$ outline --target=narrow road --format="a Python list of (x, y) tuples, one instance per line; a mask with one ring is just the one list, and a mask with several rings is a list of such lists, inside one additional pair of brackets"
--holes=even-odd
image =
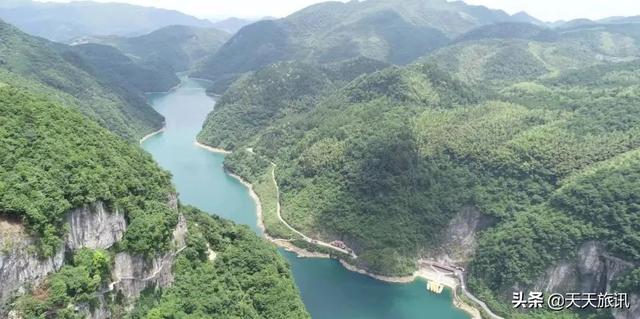
[(490, 317), (494, 319), (503, 319), (505, 318), (499, 316), (492, 312), (486, 304), (482, 301), (469, 292), (466, 287), (464, 277), (464, 273), (459, 271), (454, 272), (460, 281), (461, 287), (462, 292), (470, 299), (475, 303), (481, 307), (484, 311)]
[(271, 165), (272, 165), (271, 176), (276, 189), (276, 211), (278, 219), (289, 229), (296, 234), (302, 237), (306, 241), (310, 243), (331, 249), (348, 255), (352, 256), (352, 258), (357, 258), (357, 255), (353, 252), (333, 245), (325, 242), (313, 239), (307, 236), (294, 228), (282, 218), (281, 213), (280, 196), (279, 187), (276, 180), (275, 175), (276, 164), (272, 162)]
[[(276, 211), (278, 219), (289, 229), (303, 238), (307, 242), (332, 249), (352, 256), (354, 258), (358, 258), (354, 253), (328, 243), (313, 239), (305, 235), (301, 232), (295, 229), (282, 218), (281, 213), (280, 196), (279, 187), (275, 175), (275, 170), (277, 166), (275, 163), (271, 162), (272, 168), (271, 172), (272, 182), (274, 183), (276, 190), (276, 203), (277, 207)], [(490, 308), (482, 301), (468, 291), (465, 284), (464, 272), (458, 271), (453, 272), (459, 278), (462, 292), (472, 301), (481, 307), (483, 311), (493, 319), (505, 319), (492, 312)]]
[(156, 279), (159, 273), (163, 271), (166, 266), (172, 267), (170, 266), (172, 265), (167, 263), (172, 260), (181, 252), (188, 247), (185, 246), (180, 248), (180, 249), (169, 255), (164, 256), (161, 262), (159, 267), (150, 275), (145, 278), (127, 277), (122, 277), (115, 281), (108, 284), (107, 288), (100, 291), (102, 294), (113, 291), (115, 288), (115, 286), (124, 280), (145, 282)]

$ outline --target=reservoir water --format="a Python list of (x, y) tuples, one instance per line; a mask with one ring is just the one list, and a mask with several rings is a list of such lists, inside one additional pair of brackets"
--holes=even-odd
[[(149, 98), (155, 109), (166, 117), (166, 130), (146, 140), (142, 147), (149, 152), (161, 166), (171, 172), (182, 203), (192, 205), (209, 212), (248, 226), (259, 233), (256, 216), (256, 208), (247, 188), (226, 173), (223, 168), (224, 155), (210, 152), (194, 145), (195, 138), (209, 112), (213, 109), (215, 101), (204, 93), (203, 83), (192, 79), (183, 79), (182, 85), (172, 92), (150, 94)], [(451, 292), (447, 290), (441, 295), (435, 295), (426, 291), (424, 282), (418, 281), (408, 284), (393, 284), (380, 281), (346, 270), (335, 260), (299, 258), (291, 253), (281, 250), (282, 255), (289, 261), (297, 285), (301, 292), (303, 301), (314, 319), (469, 319), (468, 315), (452, 305)]]

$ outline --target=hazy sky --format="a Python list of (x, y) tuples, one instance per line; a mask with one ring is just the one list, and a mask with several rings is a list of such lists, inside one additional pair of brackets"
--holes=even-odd
[[(563, 19), (568, 20), (576, 18), (585, 18), (596, 19), (610, 16), (625, 15), (640, 15), (640, 1), (636, 0), (465, 0), (466, 3), (483, 5), (513, 13), (523, 10), (540, 19), (551, 21)], [(270, 16), (281, 17), (314, 3), (323, 2), (322, 0), (93, 0), (103, 2), (119, 2), (173, 9), (204, 18), (217, 18), (233, 16), (240, 17), (257, 17)], [(69, 2), (74, 0), (37, 0), (42, 1)]]

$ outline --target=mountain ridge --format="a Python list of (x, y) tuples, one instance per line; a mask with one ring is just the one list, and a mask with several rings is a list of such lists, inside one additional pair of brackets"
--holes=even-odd
[(216, 52), (226, 41), (231, 36), (227, 32), (214, 28), (204, 28), (181, 25), (171, 25), (155, 30), (150, 33), (134, 37), (106, 36), (108, 37), (91, 36), (75, 39), (74, 44), (96, 43), (115, 47), (135, 59), (146, 63), (171, 67), (167, 72), (185, 72), (197, 65), (206, 57)]
[(165, 26), (179, 24), (206, 27), (214, 26), (210, 21), (193, 17), (178, 11), (118, 3), (103, 3), (87, 1), (64, 3), (44, 3), (26, 0), (20, 2), (15, 6), (0, 8), (0, 18), (17, 26), (28, 33), (59, 42), (66, 42), (75, 38), (84, 36), (107, 35), (138, 35), (150, 32)]
[(382, 0), (367, 0), (369, 1), (327, 2), (315, 4), (277, 20), (262, 21), (246, 26), (239, 31), (215, 54), (206, 59), (192, 75), (215, 81), (216, 93), (222, 93), (229, 84), (243, 73), (261, 68), (273, 63), (291, 60), (325, 63), (336, 62), (362, 56), (390, 63), (404, 65), (448, 43), (452, 38), (478, 26), (498, 22), (507, 22), (515, 19), (503, 11), (489, 9), (482, 6), (471, 6), (461, 2), (449, 2), (445, 0), (404, 0), (400, 1)]
[(3, 40), (0, 44), (0, 79), (13, 85), (48, 95), (67, 106), (72, 107), (129, 141), (136, 141), (142, 136), (160, 128), (164, 121), (163, 117), (149, 106), (142, 94), (120, 86), (110, 84), (106, 78), (98, 78), (88, 73), (84, 68), (91, 65), (77, 55), (63, 55), (58, 50), (61, 46), (67, 50), (65, 45), (50, 42), (44, 39), (31, 36), (6, 23), (0, 21), (0, 34)]

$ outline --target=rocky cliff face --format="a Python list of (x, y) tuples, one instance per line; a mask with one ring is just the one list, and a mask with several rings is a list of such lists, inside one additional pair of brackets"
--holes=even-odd
[[(69, 230), (63, 244), (53, 257), (42, 259), (33, 250), (35, 239), (29, 236), (20, 222), (16, 220), (0, 219), (0, 284), (0, 317), (5, 316), (7, 309), (3, 308), (10, 297), (23, 293), (25, 287), (38, 285), (51, 273), (58, 271), (64, 264), (64, 254), (81, 248), (108, 249), (123, 238), (127, 227), (124, 215), (116, 210), (110, 211), (102, 202), (71, 211), (67, 216), (66, 221)], [(182, 215), (173, 234), (175, 251), (150, 259), (125, 253), (116, 254), (112, 276), (114, 281), (102, 292), (119, 291), (126, 297), (133, 299), (139, 296), (140, 292), (148, 286), (166, 287), (174, 281), (171, 269), (175, 257), (185, 246), (187, 228), (186, 219)], [(99, 306), (92, 309), (79, 309), (89, 317), (96, 319), (109, 318), (111, 314), (105, 306), (105, 297), (101, 294)], [(178, 209), (177, 196), (171, 195), (167, 200), (173, 209)]]
[(108, 249), (123, 237), (126, 227), (126, 223), (123, 215), (117, 212), (108, 212), (102, 202), (94, 205), (72, 210), (67, 217), (69, 232), (65, 239), (64, 245), (60, 247), (53, 257), (43, 259), (38, 256), (33, 248), (36, 240), (28, 235), (22, 225), (17, 221), (3, 220), (0, 232), (0, 244), (3, 248), (0, 252), (0, 297), (0, 307), (2, 307), (11, 296), (22, 293), (22, 289), (28, 284), (32, 286), (40, 284), (47, 275), (58, 270), (63, 266), (65, 251), (74, 250), (84, 247), (95, 249)]
[[(544, 275), (539, 278), (530, 291), (556, 292), (560, 293), (573, 292), (614, 292), (612, 285), (617, 277), (635, 268), (634, 264), (613, 256), (608, 253), (604, 246), (596, 242), (587, 242), (580, 247), (576, 256), (573, 260), (563, 261), (547, 269)], [(627, 311), (618, 311), (614, 313), (616, 319), (636, 319), (640, 318), (640, 295), (630, 295), (630, 304), (632, 307)], [(522, 290), (515, 286), (514, 291)]]
[(166, 287), (173, 283), (174, 278), (171, 269), (176, 256), (185, 246), (185, 240), (187, 229), (187, 224), (184, 216), (180, 215), (179, 221), (173, 234), (176, 250), (151, 259), (148, 259), (143, 256), (137, 256), (126, 253), (120, 253), (116, 255), (112, 276), (114, 280), (109, 289), (119, 291), (129, 300), (133, 300), (138, 297), (143, 290), (148, 287)]
[(107, 211), (103, 203), (99, 203), (89, 208), (77, 209), (67, 215), (66, 221), (69, 226), (69, 231), (66, 237), (65, 243), (67, 251), (74, 251), (81, 248), (100, 249), (107, 249), (122, 239), (127, 227), (125, 217), (117, 209), (113, 212)]
[(483, 215), (475, 207), (465, 207), (450, 221), (448, 226), (443, 235), (443, 245), (434, 252), (428, 255), (429, 259), (433, 259), (445, 264), (466, 265), (472, 257), (477, 245), (477, 236), (479, 232), (485, 229), (493, 223), (492, 219)]
[(17, 293), (22, 293), (21, 290), (26, 283), (38, 284), (50, 273), (56, 271), (62, 267), (64, 259), (64, 250), (60, 249), (52, 258), (40, 259), (32, 248), (35, 240), (27, 235), (23, 227), (19, 222), (6, 220), (0, 220), (0, 317), (5, 313), (3, 307), (9, 298)]

